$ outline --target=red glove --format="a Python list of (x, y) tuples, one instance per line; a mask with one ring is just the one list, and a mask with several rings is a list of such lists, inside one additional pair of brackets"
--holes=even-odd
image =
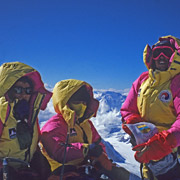
[(102, 167), (106, 170), (111, 171), (112, 170), (113, 162), (112, 164), (111, 160), (109, 160), (105, 152), (103, 152), (100, 156), (95, 158), (96, 157), (91, 157), (91, 158), (93, 161), (93, 165), (95, 165), (97, 161), (98, 162), (99, 162), (101, 166)]
[(176, 147), (177, 143), (175, 137), (170, 133), (166, 131), (159, 132), (161, 133), (156, 134), (145, 143), (138, 145), (133, 148), (134, 151), (136, 151), (135, 156), (135, 158), (138, 162), (143, 163), (147, 163), (151, 160), (159, 160), (166, 156), (167, 155), (171, 153), (173, 148)]
[(134, 114), (130, 116), (127, 120), (122, 123), (122, 127), (124, 131), (130, 135), (132, 135), (131, 131), (129, 129), (126, 125), (127, 124), (134, 124), (139, 122), (143, 122), (143, 121), (139, 114)]

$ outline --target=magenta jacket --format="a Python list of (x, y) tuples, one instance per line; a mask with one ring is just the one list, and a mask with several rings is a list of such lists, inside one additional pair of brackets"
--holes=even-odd
[[(42, 135), (41, 140), (43, 142), (43, 146), (44, 146), (48, 154), (55, 160), (62, 163), (64, 155), (64, 147), (63, 143), (65, 143), (67, 134), (67, 130), (68, 128), (67, 124), (63, 118), (61, 114), (57, 114), (55, 115), (47, 121), (47, 122), (43, 127), (41, 131)], [(84, 158), (83, 152), (83, 148), (84, 140), (82, 139), (78, 139), (82, 142), (72, 142), (70, 147), (67, 148), (67, 151), (66, 162), (72, 161), (77, 159)], [(94, 126), (90, 120), (87, 121), (87, 122), (90, 126), (92, 134), (92, 143), (98, 141), (100, 137)], [(104, 148), (105, 150), (105, 146), (101, 143)]]

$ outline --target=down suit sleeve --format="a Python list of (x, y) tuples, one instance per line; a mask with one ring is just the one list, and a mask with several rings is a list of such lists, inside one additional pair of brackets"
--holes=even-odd
[(141, 74), (138, 79), (136, 79), (132, 85), (132, 86), (126, 99), (124, 103), (121, 108), (120, 113), (121, 111), (122, 120), (123, 122), (127, 120), (129, 118), (134, 115), (139, 115), (139, 112), (137, 106), (137, 101), (138, 91), (143, 81), (148, 78), (148, 72), (145, 72)]
[(175, 137), (177, 141), (177, 146), (180, 146), (180, 74), (176, 76), (175, 76), (172, 81), (171, 85), (171, 89), (173, 97), (174, 106), (176, 115), (177, 117), (176, 116), (176, 121), (173, 123), (171, 127), (168, 131), (168, 132), (172, 133)]
[[(65, 141), (66, 143), (67, 131), (67, 125), (66, 123), (60, 115), (57, 115), (52, 118), (51, 118), (49, 122), (45, 124), (41, 131), (41, 141), (43, 145), (50, 157), (57, 161), (61, 163), (63, 162), (65, 146), (64, 145)], [(66, 156), (66, 160), (65, 163), (82, 158), (84, 158), (83, 147), (84, 143), (76, 142), (72, 143), (71, 142), (67, 148)], [(97, 141), (100, 137), (96, 130), (91, 121), (89, 121), (91, 126), (92, 132), (92, 142), (93, 142)], [(104, 150), (105, 150), (105, 146), (102, 144)]]

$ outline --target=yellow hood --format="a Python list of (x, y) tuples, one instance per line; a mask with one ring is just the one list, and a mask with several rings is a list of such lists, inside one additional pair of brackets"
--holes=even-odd
[(74, 93), (80, 89), (84, 84), (88, 90), (89, 93), (91, 98), (90, 103), (90, 104), (88, 107), (93, 114), (93, 116), (95, 116), (98, 108), (99, 102), (95, 99), (93, 98), (93, 94), (92, 87), (87, 83), (83, 81), (72, 79), (67, 79), (69, 80), (64, 80), (57, 83), (54, 88), (53, 91), (53, 97), (52, 95), (53, 104), (55, 111), (62, 114), (69, 127), (72, 128), (74, 127), (75, 119), (75, 112), (68, 107), (67, 103), (68, 101)]
[(26, 74), (30, 72), (36, 71), (36, 70), (29, 66), (25, 64), (18, 62), (13, 62), (9, 63), (5, 63), (0, 66), (0, 97), (2, 97), (11, 87), (17, 80)]
[[(7, 91), (10, 89), (17, 80), (24, 76), (28, 76), (28, 78), (32, 81), (35, 94), (37, 93), (39, 93), (45, 96), (42, 102), (41, 108), (39, 109), (44, 110), (52, 95), (52, 93), (47, 90), (44, 86), (44, 84), (38, 71), (37, 71), (33, 68), (23, 63), (19, 62), (8, 62), (10, 63), (5, 63), (0, 66), (0, 98), (4, 96), (6, 97), (6, 100), (10, 99), (8, 98), (10, 97), (6, 96)], [(35, 96), (37, 95), (33, 95)]]
[[(171, 43), (175, 48), (176, 49), (175, 52), (178, 56), (180, 53), (180, 39), (177, 38), (173, 36), (169, 35), (168, 36), (164, 36), (159, 38), (159, 41), (152, 46), (152, 48), (158, 43), (161, 41), (167, 40), (171, 42)], [(143, 55), (143, 60), (147, 68), (149, 69), (151, 68), (152, 60), (152, 51), (151, 47), (147, 44), (144, 50)], [(174, 57), (171, 61), (173, 62), (175, 58)], [(180, 60), (180, 56), (179, 55), (178, 60)]]

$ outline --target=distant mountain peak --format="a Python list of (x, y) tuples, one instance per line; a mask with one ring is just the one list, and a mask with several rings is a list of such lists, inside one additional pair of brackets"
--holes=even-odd
[(99, 111), (102, 111), (102, 108), (105, 108), (103, 112), (107, 112), (115, 110), (113, 109), (120, 110), (121, 107), (123, 102), (125, 101), (126, 97), (126, 96), (121, 94), (120, 92), (110, 91), (111, 90), (104, 91), (100, 90), (96, 90), (95, 92), (94, 90), (94, 96), (100, 103)]

